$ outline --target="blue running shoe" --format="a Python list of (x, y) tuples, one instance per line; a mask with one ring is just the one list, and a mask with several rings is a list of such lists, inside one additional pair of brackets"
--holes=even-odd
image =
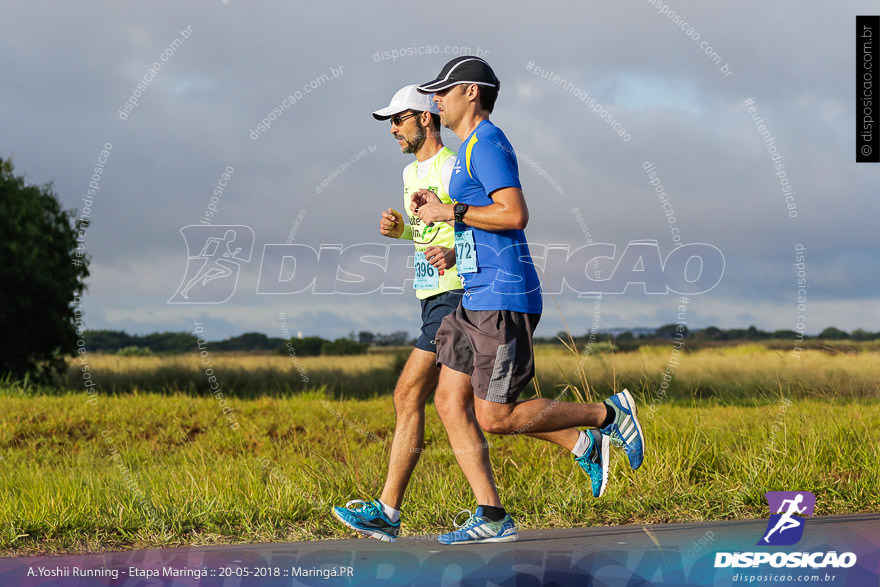
[[(338, 519), (351, 528), (367, 536), (386, 542), (395, 542), (399, 534), (400, 528), (399, 521), (395, 523), (390, 521), (382, 510), (381, 504), (377, 501), (367, 502), (360, 500), (352, 500), (347, 503), (345, 507), (334, 507), (333, 513)], [(353, 508), (353, 504), (363, 504)]]
[(607, 487), (609, 464), (609, 437), (603, 434), (597, 429), (585, 430), (591, 440), (591, 445), (582, 457), (575, 457), (575, 461), (587, 472), (591, 479), (592, 491), (594, 497), (599, 499)]
[(489, 543), (512, 542), (518, 540), (518, 534), (514, 523), (509, 513), (501, 521), (491, 521), (483, 516), (483, 507), (478, 507), (475, 513), (470, 516), (463, 525), (454, 524), (458, 530), (438, 536), (438, 541), (443, 544), (451, 545), (460, 544)]
[(631, 468), (635, 470), (641, 466), (644, 455), (644, 438), (637, 417), (637, 410), (634, 400), (626, 389), (608, 398), (604, 403), (615, 411), (615, 418), (613, 422), (601, 430), (602, 434), (610, 437), (611, 442), (625, 451), (628, 457)]

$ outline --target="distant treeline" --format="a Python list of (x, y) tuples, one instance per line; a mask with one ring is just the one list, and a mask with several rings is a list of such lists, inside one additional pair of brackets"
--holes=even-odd
[[(214, 351), (263, 352), (294, 353), (299, 356), (364, 354), (369, 347), (404, 346), (415, 344), (407, 332), (399, 331), (387, 334), (363, 331), (330, 341), (318, 336), (312, 336), (287, 340), (253, 332), (219, 341), (208, 342), (209, 348)], [(677, 324), (668, 324), (654, 330), (642, 329), (612, 333), (600, 332), (593, 335), (592, 340), (598, 342), (612, 342), (619, 350), (632, 350), (642, 345), (683, 338), (694, 343), (731, 343), (780, 340), (790, 341), (801, 340), (800, 334), (792, 330), (763, 331), (754, 326), (744, 329), (722, 329), (712, 326), (694, 331)], [(129, 355), (168, 354), (192, 352), (198, 350), (196, 336), (187, 332), (160, 332), (143, 335), (130, 335), (123, 331), (103, 330), (86, 330), (83, 337), (90, 352), (105, 352)], [(868, 332), (860, 328), (849, 333), (834, 327), (828, 327), (817, 336), (803, 336), (803, 340), (854, 341), (867, 341), (880, 340), (880, 332)], [(561, 339), (568, 341), (568, 333), (560, 332), (554, 337), (534, 337), (535, 344), (561, 344)], [(577, 344), (588, 343), (592, 337), (588, 334), (572, 337)]]
[[(413, 343), (407, 332), (399, 331), (389, 334), (378, 334), (363, 332), (356, 336), (353, 332), (347, 337), (328, 340), (318, 336), (312, 336), (287, 340), (253, 332), (219, 341), (207, 342), (210, 351), (275, 352), (300, 356), (364, 354), (370, 346), (400, 346)], [(160, 332), (143, 335), (132, 335), (123, 331), (105, 330), (87, 330), (82, 334), (88, 352), (102, 352), (133, 356), (156, 354), (174, 354), (198, 351), (198, 341), (194, 334), (187, 332)]]
[[(857, 341), (869, 341), (880, 340), (880, 332), (871, 333), (859, 328), (848, 333), (835, 327), (828, 327), (816, 336), (810, 336), (791, 330), (764, 331), (753, 326), (743, 329), (723, 329), (713, 326), (700, 329), (690, 330), (685, 326), (673, 323), (662, 326), (652, 331), (645, 329), (636, 329), (636, 332), (627, 330), (622, 332), (601, 332), (572, 337), (575, 343), (582, 344), (590, 341), (611, 342), (622, 350), (628, 350), (646, 344), (652, 344), (673, 339), (686, 339), (692, 343), (733, 343), (771, 341)], [(568, 334), (561, 331), (554, 337), (535, 337), (533, 342), (543, 344), (562, 344), (561, 340), (568, 341)]]

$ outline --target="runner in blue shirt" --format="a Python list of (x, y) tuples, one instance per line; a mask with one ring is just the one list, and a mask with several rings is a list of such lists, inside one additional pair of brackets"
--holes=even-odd
[(434, 193), (424, 189), (413, 194), (411, 208), (425, 224), (454, 221), (457, 266), (466, 293), (460, 306), (443, 320), (436, 336), (438, 364), (442, 365), (434, 404), (448, 433), (450, 444), (479, 504), (474, 514), (457, 530), (438, 537), (442, 544), (515, 541), (519, 538), (514, 522), (502, 505), (494, 482), (485, 435), (472, 425), (475, 420), (485, 431), (496, 434), (528, 434), (566, 447), (590, 476), (593, 496), (600, 497), (607, 484), (609, 442), (624, 448), (633, 470), (642, 465), (644, 442), (633, 399), (626, 389), (599, 404), (561, 403), (541, 398), (518, 402), (518, 396), (534, 376), (532, 336), (542, 310), (540, 286), (523, 232), (530, 218), (519, 181), (515, 152), (501, 130), (488, 121), (501, 84), (488, 63), (478, 57), (463, 56), (446, 63), (436, 80), (420, 85), (418, 91), (434, 95), (442, 123), (462, 139), (449, 188), (452, 204), (443, 204)]

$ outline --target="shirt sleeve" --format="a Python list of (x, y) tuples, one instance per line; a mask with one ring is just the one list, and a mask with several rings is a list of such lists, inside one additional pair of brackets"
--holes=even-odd
[[(399, 239), (404, 240), (413, 240), (412, 233), (412, 228), (408, 223), (404, 223), (403, 231)], [(405, 186), (406, 180), (407, 170), (412, 163), (407, 165), (403, 168), (402, 175), (402, 181)], [(408, 219), (408, 209), (404, 209), (402, 212), (403, 217)]]
[(456, 159), (455, 155), (448, 157), (441, 168), (441, 179), (443, 183), (443, 190), (449, 195), (449, 186), (454, 169)]
[(514, 150), (509, 143), (496, 136), (492, 136), (478, 140), (474, 145), (471, 162), (473, 175), (482, 185), (487, 195), (491, 195), (495, 191), (502, 188), (511, 187), (521, 188), (518, 171), (518, 166)]

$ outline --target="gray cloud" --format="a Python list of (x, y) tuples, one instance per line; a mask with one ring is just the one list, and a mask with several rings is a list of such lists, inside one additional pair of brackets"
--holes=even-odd
[[(532, 215), (528, 233), (533, 242), (584, 244), (586, 236), (571, 210), (579, 209), (593, 241), (623, 244), (636, 239), (656, 239), (666, 251), (673, 246), (664, 210), (641, 164), (654, 162), (685, 242), (711, 242), (724, 252), (728, 266), (723, 283), (691, 304), (691, 325), (792, 327), (794, 307), (793, 244), (806, 243), (812, 331), (828, 325), (879, 330), (878, 316), (859, 309), (876, 301), (878, 248), (871, 223), (877, 215), (878, 166), (854, 164), (852, 84), (854, 15), (873, 11), (873, 2), (849, 2), (829, 7), (792, 2), (676, 2), (671, 5), (735, 72), (726, 78), (695, 41), (647, 1), (600, 7), (562, 1), (522, 12), (501, 3), (445, 3), (426, 16), (423, 8), (402, 3), (347, 6), (344, 20), (337, 5), (282, 5), (231, 0), (193, 6), (162, 2), (139, 6), (96, 1), (51, 7), (51, 14), (35, 3), (8, 2), (0, 28), (0, 61), (3, 71), (0, 155), (13, 155), (18, 169), (37, 183), (52, 180), (66, 206), (78, 207), (103, 143), (114, 144), (95, 204), (86, 246), (95, 261), (86, 308), (93, 326), (143, 331), (185, 328), (195, 315), (212, 320), (219, 337), (257, 329), (271, 334), (279, 310), (300, 321), (303, 332), (337, 336), (352, 330), (417, 330), (416, 303), (410, 296), (257, 296), (257, 266), (245, 267), (234, 299), (218, 306), (170, 306), (165, 303), (181, 280), (186, 262), (180, 226), (197, 224), (226, 165), (235, 168), (212, 222), (252, 226), (258, 255), (266, 243), (284, 243), (302, 210), (294, 241), (306, 244), (379, 242), (375, 218), (380, 208), (400, 206), (400, 168), (409, 161), (390, 139), (387, 127), (368, 116), (401, 85), (430, 79), (458, 47), (481, 48), (504, 84), (493, 120), (505, 131), (520, 154), (521, 175)], [(606, 297), (602, 326), (655, 325), (674, 320), (674, 299), (631, 294)], [(796, 194), (798, 217), (790, 218), (767, 150), (742, 102), (753, 97), (773, 136)], [(552, 303), (557, 297), (575, 331), (589, 329), (593, 306), (568, 294), (549, 299), (539, 335), (562, 328)], [(628, 143), (571, 91), (526, 69), (530, 62), (561, 75), (603, 105), (633, 136)], [(160, 68), (125, 121), (117, 114), (152, 65), (188, 25), (193, 33)], [(250, 130), (288, 97), (303, 93), (254, 141)], [(375, 59), (386, 51), (436, 49), (441, 53)], [(364, 149), (376, 149), (332, 175)], [(334, 175), (320, 195), (314, 187)], [(465, 6), (469, 22), (456, 18)]]

